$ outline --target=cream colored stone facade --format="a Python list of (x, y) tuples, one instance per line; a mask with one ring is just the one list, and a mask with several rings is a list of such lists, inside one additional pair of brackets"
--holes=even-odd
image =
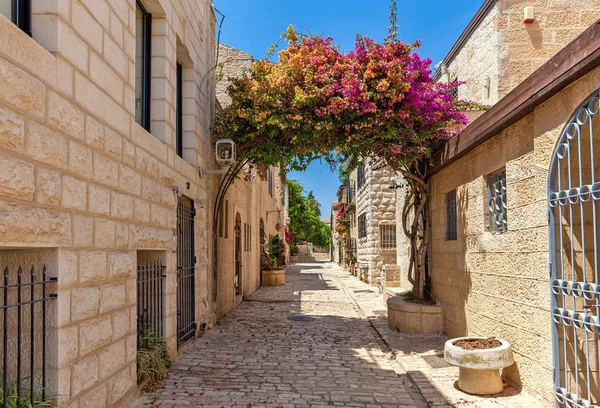
[[(431, 273), (434, 295), (443, 305), (445, 330), (451, 338), (466, 335), (498, 336), (507, 340), (513, 345), (516, 365), (504, 370), (504, 376), (511, 381), (520, 384), (530, 392), (549, 402), (553, 400), (551, 325), (550, 314), (550, 291), (548, 274), (549, 248), (547, 213), (547, 187), (548, 171), (555, 144), (575, 109), (593, 92), (600, 88), (600, 70), (596, 69), (565, 89), (537, 108), (532, 113), (434, 175), (431, 181), (432, 247), (432, 264)], [(487, 205), (486, 176), (502, 168), (506, 169), (507, 182), (508, 232), (501, 234), (487, 232)], [(445, 200), (447, 192), (457, 189), (458, 223), (458, 240), (452, 241), (445, 240), (446, 224)]]
[[(265, 241), (272, 235), (278, 235), (283, 239), (283, 231), (276, 228), (283, 227), (285, 210), (284, 197), (285, 180), (281, 175), (279, 167), (271, 167), (262, 172), (247, 166), (225, 195), (221, 214), (223, 218), (223, 233), (218, 233), (218, 282), (217, 303), (215, 311), (217, 318), (224, 315), (259, 287), (261, 283), (260, 258), (262, 249), (266, 244), (261, 244), (260, 229), (261, 220), (264, 226)], [(227, 93), (229, 78), (242, 76), (251, 69), (253, 62), (252, 55), (220, 43), (219, 48), (219, 62), (217, 68), (216, 96), (221, 109), (232, 103)], [(241, 248), (241, 273), (239, 294), (236, 294), (235, 261), (236, 244), (235, 239), (239, 221)], [(214, 192), (218, 190), (222, 176), (214, 176), (213, 185)]]
[[(378, 166), (367, 160), (364, 165), (365, 183), (361, 186), (356, 188), (356, 234), (358, 246), (357, 257), (359, 265), (363, 263), (368, 265), (368, 283), (375, 285), (381, 285), (381, 276), (384, 264), (396, 264), (396, 248), (388, 249), (382, 248), (382, 244), (380, 234), (382, 226), (396, 226), (396, 194), (392, 186), (395, 176), (393, 172), (387, 168)], [(361, 237), (358, 233), (358, 219), (363, 213), (366, 217), (366, 237)], [(357, 170), (353, 170), (351, 180), (357, 179)]]
[[(600, 17), (600, 6), (597, 2), (584, 0), (499, 0), (490, 10), (452, 60), (446, 60), (448, 75), (442, 75), (441, 80), (445, 81), (457, 79), (465, 83), (459, 87), (458, 98), (492, 106), (505, 96), (520, 83)], [(522, 21), (525, 6), (534, 6), (535, 22), (527, 25)]]
[[(136, 1), (61, 0), (44, 2), (33, 0), (33, 39), (0, 14), (0, 215), (0, 264), (31, 264), (31, 252), (43, 252), (50, 275), (58, 278), (51, 330), (56, 355), (49, 363), (52, 391), (57, 394), (62, 407), (126, 406), (136, 394), (136, 264), (147, 255), (162, 259), (166, 267), (165, 332), (171, 356), (177, 357), (177, 259), (173, 232), (177, 227), (177, 195), (173, 187), (180, 187), (182, 195), (195, 202), (195, 319), (198, 326), (212, 323), (236, 305), (230, 295), (233, 285), (232, 252), (221, 251), (219, 279), (222, 290), (214, 303), (212, 296), (212, 214), (215, 178), (200, 175), (198, 169), (216, 169), (210, 127), (215, 110), (215, 17), (209, 0), (140, 0), (152, 15), (151, 133), (135, 122), (135, 53)], [(244, 253), (244, 294), (258, 287), (259, 217), (264, 217), (267, 233), (275, 233), (276, 216), (264, 214), (280, 203), (281, 179), (274, 168), (272, 199), (267, 190), (267, 182), (258, 178), (252, 183), (236, 183), (229, 193), (229, 243), (232, 239), (236, 212), (253, 227), (252, 253)], [(176, 60), (183, 64), (183, 158), (176, 155)]]

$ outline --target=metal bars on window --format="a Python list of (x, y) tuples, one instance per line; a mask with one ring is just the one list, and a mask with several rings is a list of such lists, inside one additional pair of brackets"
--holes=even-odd
[(600, 92), (596, 92), (584, 102), (569, 121), (558, 141), (551, 164), (548, 185), (549, 236), (551, 284), (551, 296), (554, 382), (555, 402), (557, 407), (600, 407), (600, 385), (598, 381), (600, 366), (600, 257), (598, 245), (600, 241), (600, 182), (598, 178), (600, 159)]
[(357, 252), (356, 238), (348, 238), (347, 243), (347, 247), (346, 252), (347, 250), (347, 256), (350, 258), (356, 258)]
[(260, 244), (262, 245), (266, 243), (266, 239), (264, 222), (262, 218), (261, 217), (259, 224), (259, 234)]
[(446, 240), (457, 240), (457, 193), (455, 189), (446, 195)]
[(380, 234), (379, 238), (380, 242), (380, 249), (389, 250), (396, 249), (396, 225), (380, 225)]
[(165, 280), (165, 267), (160, 259), (155, 259), (151, 260), (146, 260), (138, 264), (137, 271), (137, 321), (138, 347), (147, 347), (148, 336), (165, 338), (165, 334), (163, 318), (165, 310), (164, 296)]
[(25, 270), (21, 266), (11, 269), (6, 265), (3, 270), (3, 280), (0, 286), (0, 297), (2, 298), (0, 319), (2, 330), (2, 395), (0, 399), (3, 407), (14, 407), (36, 406), (40, 401), (46, 401), (50, 396), (48, 392), (48, 348), (56, 339), (49, 340), (48, 328), (51, 314), (49, 303), (55, 300), (54, 285), (57, 279), (48, 277), (46, 266), (37, 271), (34, 266)]
[(180, 348), (188, 342), (194, 337), (196, 328), (195, 317), (195, 265), (196, 261), (194, 245), (194, 220), (196, 212), (192, 201), (182, 196), (178, 201), (177, 224), (177, 317), (177, 325), (178, 329), (177, 340), (178, 348)]
[(358, 216), (358, 238), (366, 238), (367, 236), (366, 218), (366, 214), (362, 214)]
[(492, 174), (487, 177), (488, 203), (488, 231), (495, 233), (505, 233), (507, 230), (507, 205), (506, 182), (506, 170), (504, 169), (496, 173)]

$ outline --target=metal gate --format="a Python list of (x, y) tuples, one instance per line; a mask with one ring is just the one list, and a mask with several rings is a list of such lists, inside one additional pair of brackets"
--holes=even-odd
[(177, 327), (178, 331), (177, 336), (178, 349), (194, 338), (196, 328), (195, 317), (195, 266), (196, 260), (194, 248), (194, 223), (195, 211), (193, 201), (181, 196), (178, 200), (177, 225)]
[(242, 264), (241, 241), (241, 218), (238, 212), (236, 216), (235, 231), (235, 276), (234, 284), (236, 297), (241, 294), (241, 272)]
[(552, 316), (553, 359), (556, 407), (600, 407), (600, 321), (600, 287), (598, 255), (600, 211), (600, 184), (596, 176), (599, 172), (600, 152), (600, 113), (599, 95), (598, 90), (581, 105), (569, 122), (560, 137), (552, 159), (548, 184), (549, 230)]

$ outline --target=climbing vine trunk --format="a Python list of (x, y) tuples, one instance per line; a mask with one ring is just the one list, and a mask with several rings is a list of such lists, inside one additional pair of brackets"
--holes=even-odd
[(410, 241), (410, 253), (408, 277), (409, 282), (413, 285), (413, 293), (417, 299), (422, 299), (426, 296), (430, 296), (430, 293), (425, 293), (425, 282), (428, 272), (428, 255), (431, 239), (430, 235), (429, 208), (429, 186), (427, 182), (427, 165), (422, 161), (415, 160), (402, 169), (401, 172), (405, 179), (408, 189), (402, 213), (402, 223), (403, 231)]
[(213, 302), (217, 300), (218, 288), (218, 241), (219, 217), (224, 198), (229, 188), (235, 180), (240, 172), (249, 161), (246, 159), (241, 159), (234, 166), (230, 168), (223, 178), (219, 186), (215, 200), (213, 212), (212, 242), (213, 246), (212, 273), (213, 277), (212, 290), (212, 296)]

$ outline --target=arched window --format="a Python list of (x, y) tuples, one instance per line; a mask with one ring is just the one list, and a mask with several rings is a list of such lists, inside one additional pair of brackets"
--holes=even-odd
[(265, 234), (264, 223), (263, 219), (261, 217), (259, 226), (260, 234), (260, 245), (265, 244), (266, 240)]

